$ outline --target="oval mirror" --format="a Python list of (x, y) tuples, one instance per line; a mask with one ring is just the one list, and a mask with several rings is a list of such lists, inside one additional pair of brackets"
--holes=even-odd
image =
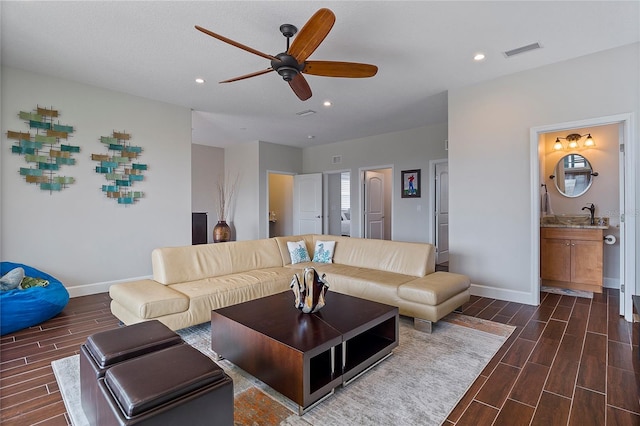
[(577, 197), (583, 195), (591, 186), (593, 178), (592, 173), (593, 173), (591, 165), (586, 158), (578, 154), (575, 153), (566, 155), (559, 160), (554, 170), (555, 180), (556, 187), (561, 194), (567, 197)]

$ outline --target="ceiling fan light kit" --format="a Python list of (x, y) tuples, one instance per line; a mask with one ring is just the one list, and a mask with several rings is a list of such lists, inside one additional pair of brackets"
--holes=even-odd
[[(287, 40), (287, 50), (274, 56), (259, 51), (196, 25), (196, 29), (219, 40), (254, 54), (270, 60), (270, 68), (219, 82), (226, 83), (242, 80), (275, 71), (286, 81), (299, 99), (304, 101), (312, 96), (311, 88), (302, 74), (330, 77), (355, 78), (365, 78), (374, 76), (378, 69), (375, 65), (348, 62), (326, 61), (307, 61), (307, 58), (311, 55), (327, 36), (335, 21), (335, 16), (331, 10), (324, 8), (317, 11), (298, 32), (297, 27), (291, 24), (284, 24), (280, 26), (280, 31)], [(291, 44), (289, 39), (298, 33)]]

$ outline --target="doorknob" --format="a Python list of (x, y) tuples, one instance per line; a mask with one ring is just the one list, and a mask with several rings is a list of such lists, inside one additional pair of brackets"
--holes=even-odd
[(321, 215), (317, 215), (316, 218), (321, 218)]

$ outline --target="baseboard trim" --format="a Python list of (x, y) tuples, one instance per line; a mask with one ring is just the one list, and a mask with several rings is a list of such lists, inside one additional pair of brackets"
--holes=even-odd
[(471, 283), (470, 290), (471, 295), (502, 300), (507, 301), (532, 305), (538, 305), (534, 297), (531, 293), (506, 289), (502, 289), (498, 288), (475, 284)]
[(152, 279), (152, 276), (143, 276), (141, 277), (124, 279), (83, 285), (70, 287), (67, 287), (67, 289), (71, 298), (102, 293), (108, 292), (111, 285), (123, 282), (135, 281), (140, 280), (148, 279)]
[(618, 278), (610, 278), (604, 277), (603, 284), (604, 288), (620, 289), (620, 279)]

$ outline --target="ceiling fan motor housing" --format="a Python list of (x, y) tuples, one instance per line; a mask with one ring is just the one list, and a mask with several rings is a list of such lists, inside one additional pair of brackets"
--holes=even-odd
[(271, 63), (271, 67), (286, 81), (292, 81), (296, 76), (299, 73), (304, 69), (304, 64), (299, 64), (294, 57), (283, 52), (275, 56), (280, 60), (276, 61), (272, 60)]

